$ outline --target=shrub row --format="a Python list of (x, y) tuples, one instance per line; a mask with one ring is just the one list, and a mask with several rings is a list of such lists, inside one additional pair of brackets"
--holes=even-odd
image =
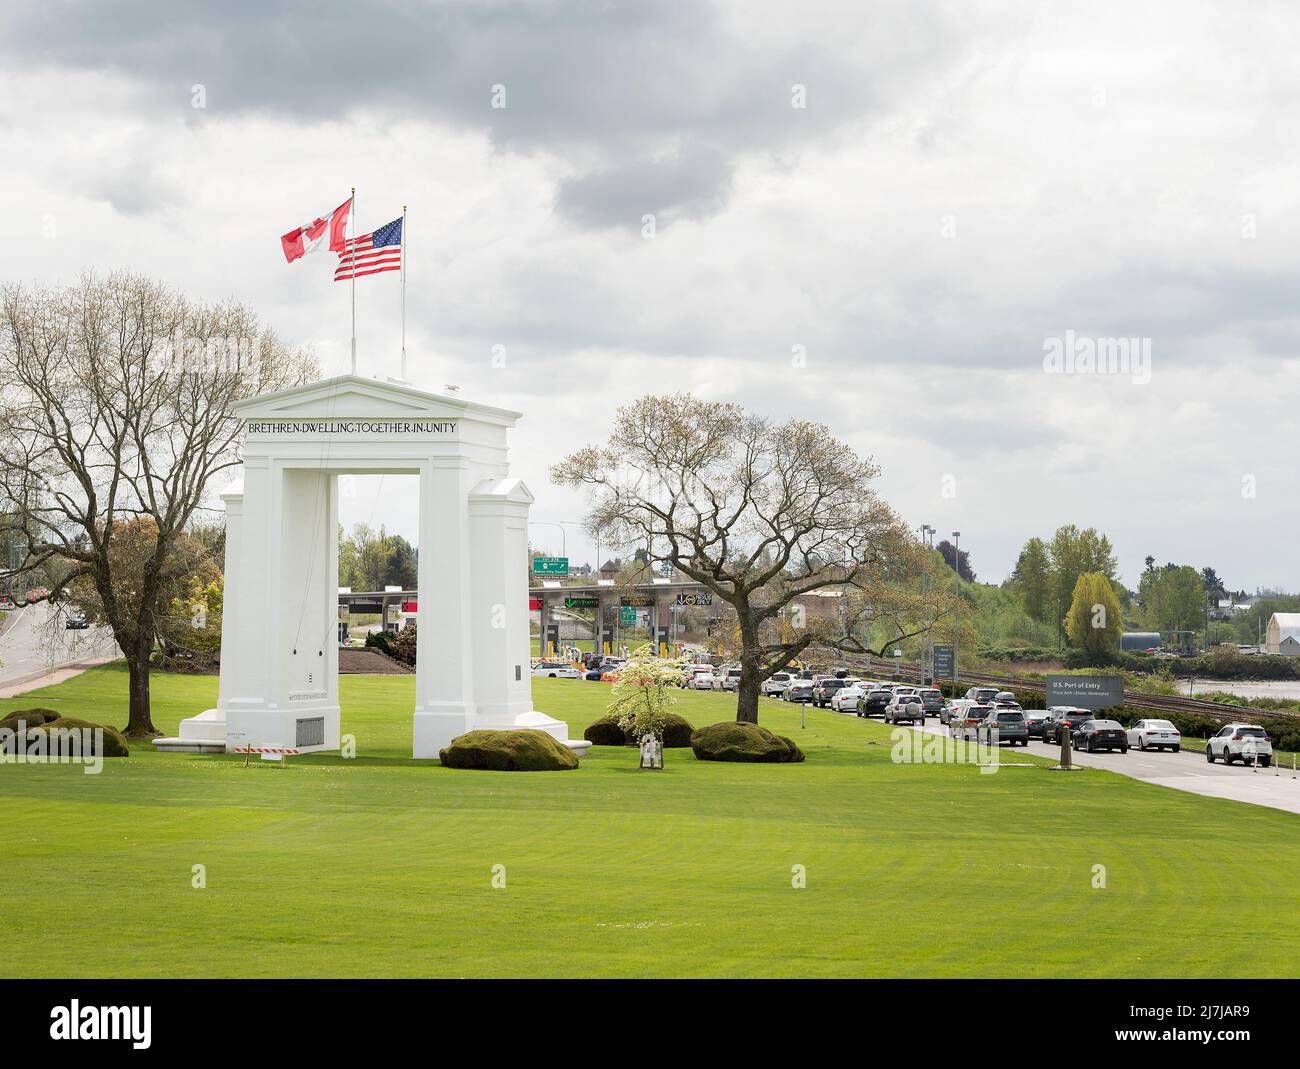
[(1035, 646), (1016, 647), (1012, 646), (994, 646), (978, 650), (977, 657), (984, 660), (1009, 662), (1014, 661), (1059, 661), (1063, 653), (1054, 648)]
[[(591, 724), (584, 732), (584, 739), (596, 745), (620, 746), (637, 744), (637, 740), (629, 740), (615, 718), (611, 716), (605, 716)], [(695, 729), (687, 720), (679, 715), (670, 713), (666, 715), (661, 742), (665, 748), (682, 748), (691, 746), (691, 736)]]

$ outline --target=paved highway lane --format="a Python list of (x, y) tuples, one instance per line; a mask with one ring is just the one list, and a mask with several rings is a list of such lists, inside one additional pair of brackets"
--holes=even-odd
[(0, 639), (0, 687), (11, 685), (66, 666), (120, 655), (110, 631), (105, 628), (92, 628), (84, 630), (64, 630), (62, 617), (46, 604), (40, 603), (9, 611), (6, 615), (10, 617)]
[[(1220, 762), (1211, 764), (1206, 761), (1203, 742), (1192, 739), (1192, 749), (1183, 748), (1179, 753), (1131, 750), (1126, 754), (1118, 752), (1089, 754), (1085, 751), (1073, 751), (1073, 763), (1085, 767), (1102, 768), (1154, 784), (1207, 796), (1230, 799), (1300, 813), (1300, 778), (1294, 778), (1291, 767), (1250, 768), (1239, 764), (1227, 766)], [(1060, 747), (1032, 739), (1026, 750), (1036, 755), (1055, 759), (1059, 757)], [(931, 717), (923, 727), (914, 727), (929, 734), (948, 735), (949, 729)], [(1004, 745), (1000, 747), (1000, 758), (1009, 762), (1019, 758), (1023, 748)]]

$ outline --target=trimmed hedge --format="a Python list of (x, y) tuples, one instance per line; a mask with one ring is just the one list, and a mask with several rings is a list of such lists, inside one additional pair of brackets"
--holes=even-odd
[(584, 732), (583, 738), (596, 746), (622, 746), (628, 744), (623, 731), (616, 720), (610, 716), (605, 716), (589, 725)]
[[(612, 746), (635, 745), (638, 740), (629, 740), (614, 717), (606, 716), (592, 723), (584, 732), (584, 738), (597, 746)], [(695, 729), (686, 719), (677, 714), (669, 713), (665, 718), (662, 743), (665, 748), (683, 748), (691, 746), (691, 738)]]
[(578, 758), (571, 750), (544, 731), (533, 729), (488, 730), (480, 729), (455, 738), (440, 754), (441, 764), (451, 768), (503, 771), (533, 771), (570, 770), (578, 767)]
[(25, 723), (28, 728), (55, 721), (61, 718), (61, 714), (51, 709), (38, 707), (24, 710), (16, 710), (4, 716), (0, 721), (0, 728), (7, 728), (16, 732), (19, 722)]
[(718, 761), (764, 763), (797, 763), (805, 760), (805, 755), (791, 739), (777, 735), (756, 724), (734, 721), (727, 721), (700, 728), (691, 736), (691, 747), (697, 759)]
[[(127, 757), (130, 752), (128, 742), (118, 729), (75, 718), (57, 717), (39, 726), (27, 728), (26, 734), (28, 741), (35, 733), (46, 733), (48, 742), (48, 733), (66, 730), (87, 731), (102, 730), (103, 751), (99, 756), (108, 757)], [(25, 713), (50, 712), (47, 710), (29, 710)], [(8, 726), (8, 718), (0, 724)]]

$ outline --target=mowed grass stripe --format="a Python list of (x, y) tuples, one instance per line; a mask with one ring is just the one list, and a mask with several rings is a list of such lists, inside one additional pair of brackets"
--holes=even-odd
[[(1300, 874), (1300, 819), (1291, 814), (1171, 791), (1094, 769), (1061, 777), (1042, 758), (986, 776), (970, 765), (894, 765), (889, 730), (876, 722), (815, 710), (763, 702), (763, 724), (795, 738), (810, 756), (801, 766), (744, 766), (699, 762), (686, 750), (669, 750), (664, 772), (639, 772), (635, 750), (597, 748), (574, 773), (518, 774), (455, 771), (409, 760), (413, 677), (343, 677), (344, 731), (357, 735), (359, 759), (322, 755), (293, 759), (285, 769), (240, 757), (158, 754), (145, 744), (93, 777), (73, 767), (0, 767), (0, 800), (9, 830), (0, 859), (0, 894), (46, 904), (60, 924), (44, 938), (5, 941), (0, 964), (6, 975), (689, 976), (1167, 976), (1292, 975), (1294, 963), (1277, 928)], [(31, 695), (0, 702), (0, 712), (38, 704), (116, 725), (125, 722), (125, 673), (110, 665)], [(537, 680), (536, 707), (567, 720), (575, 735), (604, 712), (609, 687), (576, 681)], [(215, 678), (157, 675), (154, 719), (164, 731), (215, 702)], [(734, 695), (685, 692), (678, 710), (699, 725), (734, 716)], [(190, 888), (194, 864), (206, 865), (207, 889)], [(492, 865), (505, 865), (507, 888), (492, 889)], [(795, 864), (807, 867), (807, 889), (790, 886)], [(1107, 888), (1091, 887), (1094, 864), (1106, 865)]]

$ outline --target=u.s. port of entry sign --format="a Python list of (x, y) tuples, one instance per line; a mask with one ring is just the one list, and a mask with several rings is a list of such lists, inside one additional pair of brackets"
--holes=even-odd
[(1070, 706), (1094, 711), (1121, 706), (1124, 702), (1124, 689), (1122, 676), (1048, 675), (1046, 679), (1045, 705), (1049, 708), (1055, 706)]

